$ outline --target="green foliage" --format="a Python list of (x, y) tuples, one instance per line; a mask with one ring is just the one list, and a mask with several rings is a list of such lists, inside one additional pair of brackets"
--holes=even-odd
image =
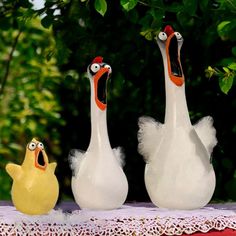
[(232, 87), (236, 74), (236, 63), (232, 62), (234, 63), (229, 64), (228, 67), (224, 67), (223, 66), (222, 71), (216, 68), (215, 69), (209, 66), (207, 70), (206, 68), (206, 77), (210, 78), (214, 76), (218, 77), (219, 79), (219, 84), (220, 88), (223, 93), (228, 94), (228, 93)]
[(145, 37), (145, 39), (150, 40), (148, 41), (152, 41), (153, 40), (155, 35), (157, 35), (158, 31), (156, 31), (152, 29), (148, 29), (144, 31), (141, 31), (140, 34)]
[[(94, 0), (94, 8), (97, 12), (103, 16), (104, 16), (107, 10), (107, 1), (105, 0)], [(79, 0), (82, 2), (90, 2), (87, 0)]]
[(8, 29), (1, 28), (0, 39), (0, 80), (1, 84), (0, 93), (0, 167), (1, 174), (0, 179), (1, 190), (0, 195), (0, 199), (4, 199), (9, 198), (11, 178), (5, 173), (5, 164), (10, 161), (20, 164), (23, 158), (26, 145), (33, 137), (37, 137), (44, 142), (49, 156), (52, 159), (61, 153), (59, 140), (60, 136), (57, 128), (65, 123), (60, 115), (61, 107), (58, 102), (57, 91), (59, 85), (62, 77), (56, 66), (56, 59), (52, 55), (49, 60), (48, 54), (55, 49), (55, 42), (52, 35), (52, 32), (41, 27), (39, 19), (32, 19), (33, 15), (28, 15), (28, 10), (24, 11), (23, 7), (28, 7), (27, 1), (22, 1), (20, 6), (8, 5), (3, 5), (8, 8), (8, 12), (1, 8), (2, 13), (10, 16), (7, 20), (8, 25)]
[(43, 27), (48, 28), (52, 25), (54, 19), (52, 15), (46, 15), (41, 21), (41, 23)]
[[(193, 28), (202, 29), (201, 34), (205, 34), (205, 44), (211, 44), (216, 38), (216, 32), (222, 41), (226, 41), (235, 42), (236, 40), (235, 32), (236, 28), (236, 21), (234, 18), (236, 10), (236, 5), (234, 1), (220, 1), (214, 2), (207, 0), (198, 1), (194, 0), (190, 1), (186, 0), (181, 1), (174, 1), (171, 3), (166, 4), (165, 1), (142, 1), (140, 3), (148, 7), (149, 9), (143, 19), (141, 19), (141, 24), (143, 24), (143, 30), (140, 34), (150, 41), (154, 39), (160, 29), (161, 25), (153, 22), (160, 22), (163, 17), (169, 12), (175, 12), (177, 21), (181, 27), (186, 29), (192, 32)], [(230, 90), (234, 83), (235, 77), (235, 71), (231, 66), (235, 61), (236, 49), (235, 44), (232, 43), (232, 55), (228, 58), (221, 58), (217, 63), (217, 67), (221, 66), (222, 69), (216, 69), (212, 75), (213, 76), (218, 78), (221, 91), (227, 94)], [(213, 27), (215, 27), (214, 32), (207, 25), (212, 23), (212, 19), (214, 23)], [(207, 16), (210, 12), (211, 18)], [(201, 27), (205, 25), (205, 29)], [(152, 20), (150, 16), (153, 16)]]
[(95, 8), (97, 12), (101, 14), (103, 16), (104, 16), (107, 10), (107, 5), (106, 0), (95, 0), (94, 5)]
[(138, 0), (121, 0), (120, 3), (125, 10), (128, 11), (132, 10), (137, 4), (138, 2)]
[[(229, 51), (229, 56), (224, 58), (220, 61), (218, 63), (218, 68), (215, 68), (213, 74), (210, 76), (214, 76), (218, 78), (221, 91), (225, 93), (226, 94), (229, 92), (233, 85), (236, 77), (235, 63), (236, 59), (236, 49), (235, 45), (236, 39), (235, 33), (236, 27), (236, 21), (234, 18), (236, 11), (236, 3), (233, 1), (219, 1), (219, 10), (223, 12), (224, 12), (221, 17), (221, 21), (218, 21), (217, 28), (217, 32), (222, 41), (227, 41), (231, 42), (229, 43), (231, 47), (231, 54)], [(220, 70), (219, 67), (220, 67), (222, 68)]]

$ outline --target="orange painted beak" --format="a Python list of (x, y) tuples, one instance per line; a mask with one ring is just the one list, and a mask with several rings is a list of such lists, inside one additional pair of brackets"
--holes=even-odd
[(37, 147), (35, 150), (35, 167), (41, 169), (41, 170), (45, 170), (47, 166), (47, 161), (43, 153), (43, 150), (41, 148)]
[(95, 101), (97, 105), (102, 111), (106, 109), (107, 105), (106, 102), (106, 94), (107, 94), (106, 90), (107, 80), (109, 77), (109, 69), (107, 68), (102, 68), (95, 74), (94, 78), (94, 82), (95, 96)]
[(172, 33), (168, 38), (166, 42), (166, 53), (167, 57), (168, 69), (169, 76), (173, 83), (178, 86), (182, 86), (184, 82), (184, 77), (180, 60), (180, 52), (178, 48), (178, 44), (177, 39), (174, 33)]

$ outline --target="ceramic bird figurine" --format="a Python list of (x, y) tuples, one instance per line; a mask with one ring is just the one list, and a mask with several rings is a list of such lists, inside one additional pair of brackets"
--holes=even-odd
[(57, 179), (54, 173), (56, 167), (56, 163), (49, 163), (47, 154), (45, 152), (43, 143), (40, 142), (35, 139), (31, 139), (33, 140), (27, 145), (26, 151), (25, 158), (21, 166), (14, 164), (10, 163), (6, 165), (6, 170), (8, 174), (12, 177), (13, 183), (11, 192), (12, 198), (13, 203), (16, 209), (26, 214), (32, 215), (36, 215), (45, 214), (51, 210), (55, 205), (57, 201), (59, 193), (59, 187)]
[(111, 73), (111, 68), (108, 64), (104, 63), (102, 57), (96, 57), (88, 67), (87, 71), (91, 87), (91, 135), (89, 147), (85, 153), (78, 150), (72, 150), (70, 153), (69, 158), (71, 162), (71, 167), (73, 171), (72, 182), (71, 184), (74, 197), (77, 204), (82, 208), (98, 210), (106, 210), (118, 208), (123, 204), (126, 199), (128, 191), (128, 183), (122, 168), (123, 162), (123, 155), (120, 148), (112, 149), (109, 140), (107, 128), (106, 113), (107, 105), (106, 94), (106, 85)]
[(139, 130), (138, 135), (139, 145), (138, 149), (146, 161), (145, 172), (145, 182), (146, 188), (152, 202), (159, 207), (174, 209), (194, 209), (203, 207), (209, 202), (213, 194), (215, 187), (215, 175), (213, 167), (211, 163), (211, 154), (217, 142), (216, 136), (216, 132), (213, 126), (213, 122), (212, 118), (208, 116), (201, 119), (198, 123), (193, 126), (189, 117), (185, 94), (185, 81), (180, 60), (180, 50), (183, 43), (183, 38), (180, 33), (174, 31), (171, 26), (166, 26), (163, 32), (160, 32), (157, 38), (157, 42), (163, 58), (165, 79), (166, 103), (164, 125), (151, 118), (143, 117), (139, 118)]

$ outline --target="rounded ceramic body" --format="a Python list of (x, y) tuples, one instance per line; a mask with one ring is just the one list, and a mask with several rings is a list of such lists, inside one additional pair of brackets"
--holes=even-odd
[[(82, 208), (85, 208), (99, 210), (106, 210), (118, 208), (122, 206), (126, 199), (128, 191), (128, 185), (126, 177), (122, 169), (119, 165), (113, 153), (108, 151), (102, 153), (98, 153), (90, 151), (86, 153), (84, 158), (81, 163), (81, 167), (76, 176), (72, 177), (72, 189), (76, 203)], [(98, 156), (103, 154), (102, 158)]]
[(152, 161), (146, 165), (145, 172), (145, 182), (148, 193), (153, 203), (159, 207), (165, 208), (182, 209), (194, 209), (203, 207), (209, 202), (213, 194), (215, 187), (215, 175), (212, 164), (210, 162), (208, 153), (198, 136), (193, 128), (188, 128), (183, 126), (170, 130), (165, 130), (163, 137), (159, 146), (151, 159)]
[(56, 176), (52, 172), (48, 171), (44, 171), (37, 169), (34, 169), (26, 171), (22, 170), (22, 174), (17, 180), (13, 180), (12, 190), (11, 191), (13, 204), (15, 205), (16, 209), (26, 214), (35, 215), (48, 213), (52, 209), (53, 209), (57, 201), (59, 193), (59, 187), (58, 182)]
[[(158, 206), (163, 208), (180, 209), (194, 209), (203, 207), (209, 202), (213, 194), (215, 187), (215, 173), (210, 158), (213, 148), (217, 142), (215, 135), (215, 130), (211, 121), (207, 118), (203, 119), (197, 124), (192, 126), (189, 116), (185, 94), (185, 88), (184, 84), (185, 80), (180, 60), (180, 50), (183, 43), (183, 39), (180, 33), (174, 31), (171, 26), (166, 26), (163, 32), (160, 32), (157, 40), (163, 59), (165, 79), (166, 102), (165, 119), (164, 124), (157, 124), (154, 128), (154, 135), (147, 139), (148, 135), (145, 131), (141, 131), (141, 143), (140, 147), (144, 154), (147, 154), (147, 163), (145, 169), (145, 184), (149, 195), (153, 203)], [(148, 150), (150, 146), (154, 148)]]
[(128, 183), (121, 164), (122, 157), (121, 153), (116, 153), (111, 147), (107, 131), (106, 112), (107, 105), (106, 104), (106, 84), (111, 72), (111, 67), (107, 64), (103, 62), (101, 57), (96, 57), (93, 61), (91, 65), (88, 66), (88, 76), (90, 80), (91, 90), (91, 135), (89, 147), (86, 152), (77, 156), (75, 166), (73, 166), (74, 172), (71, 185), (73, 194), (76, 202), (81, 208), (84, 208), (96, 210), (106, 210), (118, 208), (122, 206), (126, 199), (128, 191)]

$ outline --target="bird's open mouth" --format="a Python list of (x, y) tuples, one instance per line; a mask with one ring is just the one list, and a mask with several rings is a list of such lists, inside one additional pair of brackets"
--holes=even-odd
[(176, 37), (175, 36), (171, 38), (169, 46), (169, 53), (170, 61), (171, 71), (172, 75), (179, 77), (182, 77), (182, 72), (178, 58), (178, 45)]
[(181, 86), (184, 82), (184, 76), (183, 78), (182, 68), (180, 62), (180, 58), (179, 54), (177, 38), (174, 34), (170, 39), (168, 44), (167, 47), (167, 54), (168, 66), (168, 70), (170, 78), (177, 86)]
[(40, 150), (34, 154), (36, 155), (35, 159), (35, 166), (40, 169), (45, 170), (47, 165), (45, 159), (45, 158), (42, 151)]
[(97, 88), (97, 97), (100, 102), (105, 105), (106, 105), (107, 101), (106, 96), (106, 88), (108, 76), (108, 72), (104, 72), (106, 73), (103, 73), (101, 77), (99, 78)]
[(94, 78), (95, 100), (97, 105), (101, 110), (105, 110), (107, 106), (106, 104), (107, 102), (106, 97), (106, 93), (107, 81), (109, 77), (109, 72), (108, 68), (101, 68), (97, 73)]

